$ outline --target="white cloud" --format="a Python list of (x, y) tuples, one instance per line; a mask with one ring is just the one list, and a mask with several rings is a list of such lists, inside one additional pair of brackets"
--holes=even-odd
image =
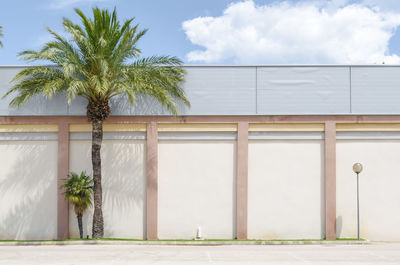
[(399, 2), (398, 0), (363, 0), (360, 2), (364, 5), (366, 5), (372, 7), (377, 7), (381, 10), (388, 11), (400, 11), (400, 7)]
[(183, 22), (183, 28), (189, 40), (194, 44), (205, 48), (191, 51), (187, 55), (187, 59), (191, 62), (205, 62), (212, 63), (223, 62), (246, 63), (386, 63), (400, 63), (400, 56), (388, 53), (388, 44), (396, 29), (400, 24), (400, 13), (395, 13), (383, 11), (371, 3), (368, 5), (360, 3), (354, 4), (346, 0), (325, 1), (323, 5), (320, 1), (308, 1), (299, 3), (283, 2), (259, 6), (255, 5), (252, 0), (230, 4), (224, 11), (222, 15), (217, 17), (199, 17)]
[(61, 9), (72, 6), (80, 4), (90, 4), (108, 1), (109, 0), (53, 0), (48, 7), (51, 9)]

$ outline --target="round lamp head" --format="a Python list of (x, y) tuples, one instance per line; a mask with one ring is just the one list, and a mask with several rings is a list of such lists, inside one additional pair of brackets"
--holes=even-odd
[(363, 168), (362, 164), (360, 163), (355, 163), (353, 166), (353, 171), (358, 174), (362, 172)]

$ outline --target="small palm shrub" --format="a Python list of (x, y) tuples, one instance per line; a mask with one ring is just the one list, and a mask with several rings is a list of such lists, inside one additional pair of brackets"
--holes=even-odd
[(79, 228), (80, 238), (83, 238), (83, 234), (82, 217), (85, 211), (92, 205), (93, 185), (93, 179), (83, 171), (80, 175), (73, 172), (71, 172), (68, 176), (66, 183), (61, 186), (64, 190), (63, 194), (66, 200), (68, 200), (73, 206), (77, 217), (78, 223)]

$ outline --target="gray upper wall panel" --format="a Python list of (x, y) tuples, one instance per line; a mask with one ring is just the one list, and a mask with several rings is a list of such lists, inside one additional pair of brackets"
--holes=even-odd
[(184, 114), (191, 115), (211, 115), (215, 114), (224, 115), (250, 115), (256, 113), (256, 69), (253, 67), (189, 67), (184, 85), (188, 97), (191, 103), (191, 108)]
[[(334, 66), (322, 65), (249, 66), (184, 66), (187, 71), (186, 80), (183, 85), (191, 104), (190, 108), (179, 104), (180, 115), (274, 115), (278, 114), (291, 115), (305, 115), (312, 114), (321, 115), (335, 114), (340, 115), (353, 114), (400, 114), (400, 66), (354, 66), (338, 65)], [(65, 95), (57, 95), (51, 100), (41, 97), (37, 97), (28, 102), (26, 106), (18, 110), (8, 105), (12, 97), (0, 100), (0, 116), (21, 115), (86, 115), (86, 102), (82, 99), (76, 99), (70, 106), (66, 102)], [(139, 97), (136, 106), (130, 106), (126, 98), (122, 96), (111, 101), (112, 115), (168, 115), (170, 114), (153, 99)], [(23, 67), (15, 67), (0, 66), (0, 95), (4, 95), (11, 86), (10, 81)]]
[(376, 67), (352, 67), (352, 112), (356, 114), (400, 114), (400, 67), (384, 67), (380, 68)]
[(350, 76), (348, 67), (258, 67), (257, 76), (257, 104), (258, 114), (334, 114), (348, 114), (350, 110)]

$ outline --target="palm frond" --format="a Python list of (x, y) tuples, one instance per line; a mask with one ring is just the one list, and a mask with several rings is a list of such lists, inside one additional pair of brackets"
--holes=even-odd
[(38, 67), (27, 68), (21, 71), (14, 77), (13, 82), (17, 83), (2, 97), (4, 98), (13, 93), (17, 92), (17, 94), (12, 100), (10, 104), (14, 106), (19, 107), (26, 103), (32, 97), (40, 94), (44, 95), (48, 98), (51, 99), (53, 95), (66, 89), (67, 84), (62, 71), (53, 67), (36, 66)]
[(185, 96), (181, 83), (184, 79), (185, 70), (180, 66), (181, 62), (177, 57), (161, 56), (154, 56), (138, 60), (123, 69), (124, 81), (130, 84), (124, 88), (127, 95), (131, 93), (135, 94), (137, 93), (151, 96), (155, 98), (173, 114), (177, 115), (178, 113), (176, 105), (179, 100), (184, 102), (185, 104), (190, 105), (189, 101)]
[[(2, 28), (2, 26), (0, 26), (0, 37), (3, 37)], [(0, 42), (0, 48), (4, 46), (3, 45), (1, 41)]]
[(20, 72), (14, 79), (14, 84), (4, 97), (14, 95), (11, 105), (20, 107), (35, 95), (42, 95), (50, 99), (55, 93), (66, 92), (69, 104), (77, 96), (85, 97), (89, 102), (108, 102), (112, 97), (122, 94), (128, 95), (130, 103), (134, 104), (138, 95), (147, 95), (155, 98), (173, 114), (177, 114), (176, 104), (180, 101), (190, 105), (181, 86), (185, 72), (181, 67), (182, 61), (175, 57), (167, 56), (154, 56), (140, 59), (141, 50), (137, 46), (138, 41), (146, 34), (147, 30), (140, 30), (138, 24), (133, 24), (134, 18), (129, 19), (120, 24), (115, 8), (112, 12), (105, 9), (93, 8), (91, 17), (86, 16), (80, 9), (74, 9), (80, 20), (79, 25), (64, 17), (62, 22), (67, 36), (62, 35), (47, 27), (48, 31), (54, 39), (47, 43), (38, 51), (28, 50), (20, 53), (20, 57), (28, 62), (37, 61), (47, 61), (55, 65), (55, 67), (34, 66)]
[(92, 205), (93, 183), (92, 178), (83, 171), (80, 175), (73, 172), (70, 173), (65, 184), (61, 185), (61, 188), (64, 189), (63, 196), (64, 194), (65, 199), (72, 203), (74, 207), (76, 214), (83, 214), (85, 210)]

